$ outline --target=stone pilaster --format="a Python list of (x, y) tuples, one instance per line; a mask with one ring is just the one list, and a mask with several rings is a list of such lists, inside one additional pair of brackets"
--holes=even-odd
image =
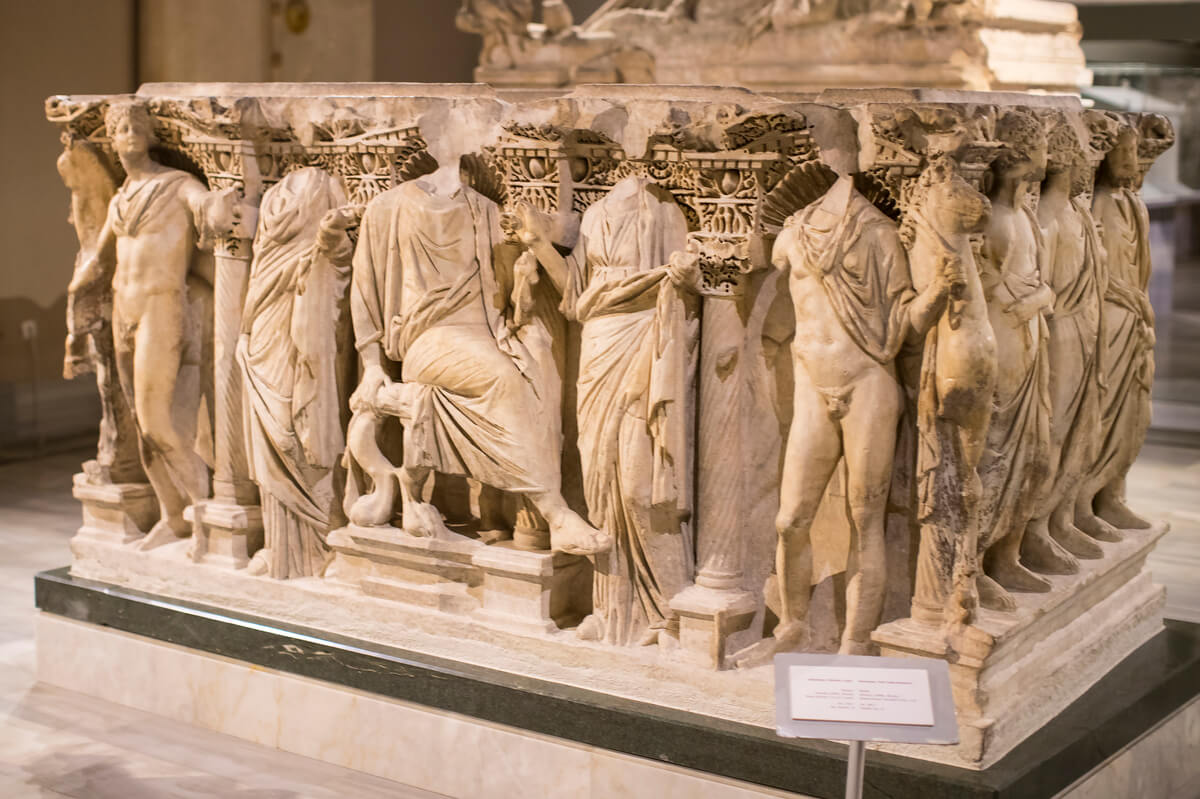
[(698, 377), (695, 510), (696, 572), (694, 584), (672, 599), (671, 606), (680, 616), (680, 646), (686, 658), (720, 669), (726, 655), (758, 637), (749, 629), (759, 604), (755, 597), (743, 589), (744, 529), (746, 501), (743, 441), (745, 378), (742, 362), (745, 343), (745, 299), (739, 279), (728, 293), (707, 292), (702, 300), (701, 337)]
[(195, 145), (201, 153), (214, 156), (203, 159), (211, 188), (233, 188), (239, 196), (233, 201), (241, 203), (242, 213), (235, 221), (233, 233), (217, 242), (215, 249), (213, 374), (214, 466), (212, 498), (191, 508), (187, 515), (193, 525), (194, 559), (240, 569), (263, 544), (263, 527), (257, 487), (249, 477), (247, 448), (244, 440), (242, 377), (236, 354), (252, 256), (252, 241), (255, 219), (243, 217), (254, 206), (263, 191), (252, 144), (238, 141)]

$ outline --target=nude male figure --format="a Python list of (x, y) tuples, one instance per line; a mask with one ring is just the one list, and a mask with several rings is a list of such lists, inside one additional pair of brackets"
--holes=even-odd
[(195, 451), (189, 421), (197, 417), (200, 395), (197, 385), (179, 386), (181, 371), (198, 363), (197, 343), (191, 333), (189, 281), (198, 279), (193, 269), (199, 232), (198, 218), (214, 197), (193, 175), (154, 162), (148, 153), (154, 141), (151, 119), (144, 105), (129, 103), (110, 107), (105, 118), (109, 136), (127, 177), (109, 205), (107, 217), (97, 241), (97, 255), (81, 268), (72, 282), (72, 292), (103, 278), (102, 254), (116, 248), (112, 323), (118, 375), (122, 389), (134, 408), (143, 465), (160, 505), (160, 519), (137, 546), (146, 550), (190, 535), (190, 525), (182, 518), (185, 507), (209, 495), (209, 468)]
[(920, 295), (913, 291), (907, 259), (896, 225), (853, 188), (852, 180), (844, 176), (818, 201), (789, 219), (774, 246), (773, 263), (787, 269), (797, 325), (792, 347), (795, 379), (793, 421), (786, 445), (779, 515), (776, 566), (781, 592), (780, 620), (773, 637), (758, 643), (734, 658), (743, 667), (769, 661), (775, 653), (804, 647), (808, 641), (808, 611), (812, 580), (811, 530), (816, 512), (839, 460), (845, 458), (851, 543), (847, 572), (846, 623), (840, 650), (844, 654), (866, 654), (871, 650), (870, 636), (881, 614), (886, 574), (884, 522), (899, 419), (903, 408), (902, 391), (893, 361), (902, 343), (911, 334), (922, 335), (939, 318), (951, 288), (950, 276), (940, 273)]

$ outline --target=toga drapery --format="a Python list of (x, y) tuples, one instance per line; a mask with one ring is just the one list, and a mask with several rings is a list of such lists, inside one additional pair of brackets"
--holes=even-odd
[(354, 258), (351, 305), (358, 350), (378, 344), (388, 359), (401, 363), (404, 435), (404, 465), (471, 477), (496, 488), (519, 493), (540, 493), (559, 488), (559, 444), (550, 428), (539, 423), (536, 367), (523, 345), (509, 331), (502, 313), (509, 300), (500, 293), (493, 267), (493, 251), (502, 241), (497, 204), (465, 186), (443, 197), (419, 179), (402, 185), (376, 197), (366, 209)]
[(1092, 210), (1100, 229), (1106, 256), (1102, 265), (1103, 304), (1102, 308), (1100, 377), (1101, 383), (1101, 442), (1094, 470), (1105, 482), (1119, 476), (1132, 464), (1137, 451), (1130, 451), (1140, 442), (1149, 423), (1149, 396), (1153, 379), (1153, 315), (1146, 295), (1150, 274), (1149, 229), (1148, 212), (1133, 188), (1105, 188), (1097, 189)]
[(987, 240), (980, 270), (992, 326), (997, 336), (997, 358), (1000, 366), (993, 403), (994, 409), (978, 469), (982, 487), (980, 552), (1027, 524), (1048, 492), (1050, 436), (1050, 407), (1048, 361), (1046, 343), (1048, 330), (1044, 314), (1040, 312), (1023, 322), (1006, 309), (1042, 288), (1040, 263), (1044, 255), (1040, 228), (1031, 208), (1023, 204), (1009, 217), (1008, 246), (1003, 252)]
[(1100, 307), (1100, 289), (1096, 271), (1104, 252), (1089, 205), (1082, 196), (1072, 196), (1069, 201), (1078, 227), (1078, 234), (1060, 218), (1046, 230), (1046, 280), (1055, 294), (1054, 313), (1048, 323), (1049, 367), (1056, 381), (1065, 379), (1055, 367), (1058, 362), (1076, 362), (1083, 366), (1077, 382), (1074, 386), (1056, 386), (1053, 393), (1051, 430), (1055, 445), (1061, 447), (1054, 464), (1054, 485), (1060, 486), (1090, 472), (1095, 459), (1100, 396), (1098, 346)]
[(577, 403), (579, 446), (590, 521), (613, 536), (613, 550), (596, 558), (593, 604), (606, 641), (619, 644), (636, 643), (648, 630), (668, 627), (674, 617), (668, 603), (691, 579), (693, 564), (690, 518), (692, 503), (692, 463), (689, 438), (694, 418), (693, 394), (698, 323), (693, 302), (667, 279), (665, 267), (671, 254), (687, 247), (687, 222), (671, 195), (646, 179), (633, 176), (622, 181), (584, 213), (579, 241), (568, 263), (572, 267), (564, 296), (564, 311), (582, 323)]
[(345, 359), (349, 353), (346, 305), (350, 249), (348, 237), (331, 257), (316, 252), (316, 238), (322, 216), (348, 202), (339, 181), (317, 168), (306, 168), (290, 174), (263, 195), (237, 355), (244, 377), (245, 432), (251, 477), (260, 485), (266, 548), (270, 554), (266, 572), (277, 579), (321, 574), (329, 554), (324, 540), (338, 513), (335, 465), (344, 446), (342, 413), (347, 397)]

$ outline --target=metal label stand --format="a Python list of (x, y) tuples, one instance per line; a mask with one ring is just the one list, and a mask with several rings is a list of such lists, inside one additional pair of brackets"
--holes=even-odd
[(849, 744), (846, 788), (845, 795), (846, 799), (862, 799), (865, 764), (865, 741), (853, 741)]
[[(838, 655), (781, 654), (775, 657), (776, 713), (776, 733), (781, 736), (849, 742), (845, 798), (862, 799), (864, 784), (866, 740), (922, 744), (950, 745), (958, 743), (958, 729), (950, 684), (948, 664), (944, 661), (920, 658), (892, 658)], [(914, 671), (924, 672), (928, 679), (925, 695), (917, 700), (892, 686), (920, 683), (924, 680), (906, 677)], [(847, 697), (853, 700), (849, 706), (832, 708), (820, 695), (827, 684), (847, 692), (837, 700)], [(792, 669), (799, 679), (796, 708), (792, 704)], [(822, 685), (817, 695), (810, 694), (806, 679), (817, 680)], [(892, 709), (880, 718), (879, 705), (893, 704)]]

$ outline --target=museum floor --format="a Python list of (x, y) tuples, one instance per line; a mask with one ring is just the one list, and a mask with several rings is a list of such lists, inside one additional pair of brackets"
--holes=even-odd
[[(429, 797), (433, 794), (234, 739), (70, 692), (35, 684), (32, 573), (68, 562), (67, 542), (79, 523), (79, 508), (70, 495), (70, 476), (86, 456), (86, 450), (0, 466), (0, 794), (9, 799), (33, 797), (76, 797), (80, 799), (138, 799), (142, 797), (215, 797), (245, 799), (334, 799), (338, 797)], [(1155, 575), (1168, 588), (1167, 616), (1200, 623), (1200, 468), (1200, 449), (1148, 442), (1130, 478), (1129, 489), (1135, 508), (1168, 519), (1173, 529), (1150, 559)], [(1181, 798), (1200, 797), (1200, 784)]]

